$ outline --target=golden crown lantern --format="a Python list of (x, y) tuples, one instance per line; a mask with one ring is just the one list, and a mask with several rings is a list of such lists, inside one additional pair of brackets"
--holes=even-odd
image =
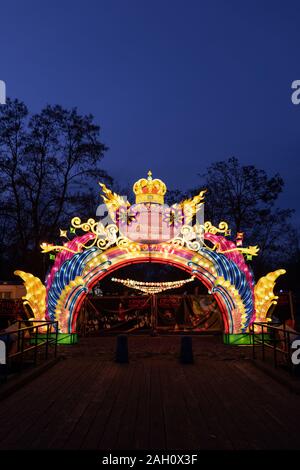
[(136, 196), (136, 204), (145, 203), (149, 203), (164, 204), (164, 196), (167, 190), (166, 185), (159, 179), (152, 179), (152, 172), (149, 170), (147, 179), (144, 178), (139, 180), (135, 183), (133, 187), (133, 191)]

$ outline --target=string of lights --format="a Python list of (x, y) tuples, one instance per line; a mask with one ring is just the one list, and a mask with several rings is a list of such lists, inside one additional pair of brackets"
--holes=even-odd
[(127, 287), (135, 289), (148, 294), (154, 294), (168, 290), (181, 287), (185, 284), (194, 281), (194, 276), (190, 277), (192, 278), (182, 280), (165, 282), (146, 282), (138, 281), (130, 279), (126, 279), (112, 278), (113, 282), (121, 283)]

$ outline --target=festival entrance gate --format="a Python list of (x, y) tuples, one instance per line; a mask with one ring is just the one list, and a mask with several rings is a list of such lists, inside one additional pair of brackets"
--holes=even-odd
[(255, 284), (251, 270), (245, 260), (257, 255), (259, 250), (257, 246), (243, 247), (243, 234), (238, 233), (233, 241), (228, 238), (231, 234), (226, 222), (222, 222), (216, 227), (208, 221), (201, 220), (204, 206), (204, 190), (193, 198), (173, 205), (169, 207), (163, 203), (167, 188), (161, 180), (153, 178), (150, 171), (147, 179), (138, 180), (133, 187), (137, 203), (131, 206), (127, 200), (108, 189), (104, 184), (100, 184), (103, 192), (103, 199), (109, 216), (96, 221), (92, 218), (83, 223), (78, 217), (73, 218), (69, 230), (60, 230), (60, 236), (66, 241), (59, 245), (44, 243), (41, 246), (43, 254), (49, 252), (54, 261), (52, 268), (46, 278), (45, 285), (37, 278), (31, 274), (20, 271), (14, 272), (24, 280), (27, 291), (24, 301), (30, 306), (35, 319), (58, 320), (60, 339), (72, 342), (76, 336), (76, 321), (82, 304), (88, 292), (106, 276), (121, 267), (135, 263), (160, 263), (172, 265), (188, 273), (201, 281), (215, 298), (222, 315), (226, 342), (245, 342), (250, 324), (254, 321), (267, 321), (267, 314), (270, 307), (276, 300), (273, 290), (277, 277), (285, 272), (281, 269), (266, 275)]

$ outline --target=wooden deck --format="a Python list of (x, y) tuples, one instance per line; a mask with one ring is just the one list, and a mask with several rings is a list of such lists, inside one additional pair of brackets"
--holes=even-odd
[(0, 449), (263, 449), (275, 449), (299, 448), (300, 398), (256, 368), (247, 357), (251, 353), (245, 348), (236, 348), (222, 345), (217, 338), (194, 337), (195, 365), (183, 365), (178, 362), (179, 337), (129, 337), (131, 361), (126, 366), (112, 362), (115, 338), (96, 338), (84, 339), (79, 345), (60, 348), (65, 358), (52, 368), (0, 403)]

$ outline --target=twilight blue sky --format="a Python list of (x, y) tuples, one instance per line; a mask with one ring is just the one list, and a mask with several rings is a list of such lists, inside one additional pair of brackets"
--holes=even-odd
[[(102, 128), (102, 139), (110, 148), (102, 164), (122, 185), (131, 184), (151, 168), (155, 177), (162, 178), (170, 188), (195, 186), (199, 180), (197, 176), (211, 163), (235, 154), (243, 164), (254, 164), (267, 170), (269, 175), (279, 171), (286, 181), (285, 191), (281, 198), (281, 205), (297, 208), (300, 192), (300, 107), (291, 103), (291, 82), (300, 78), (300, 1), (197, 0), (25, 0), (1, 0), (0, 5), (0, 79), (7, 81), (7, 95), (24, 100), (32, 111), (38, 111), (47, 103), (78, 107), (81, 112), (93, 114)], [(295, 219), (300, 222), (300, 213)]]

